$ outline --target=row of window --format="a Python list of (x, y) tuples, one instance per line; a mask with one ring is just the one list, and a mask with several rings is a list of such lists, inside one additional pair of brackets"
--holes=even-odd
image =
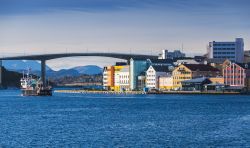
[(214, 43), (213, 46), (235, 46), (235, 43), (223, 43), (225, 44), (221, 43), (222, 44), (218, 43)]
[(174, 72), (173, 75), (184, 74), (191, 74), (191, 72), (183, 71), (179, 72)]
[(235, 54), (235, 52), (213, 52), (213, 54)]
[(147, 83), (147, 85), (155, 85), (155, 83)]
[(120, 75), (120, 78), (129, 78), (129, 75)]
[(226, 58), (224, 59), (231, 58), (236, 58), (233, 56), (214, 56), (214, 58)]
[(233, 50), (234, 52), (235, 48), (213, 48), (214, 52), (216, 50)]
[(191, 77), (187, 77), (183, 76), (185, 77), (181, 77), (175, 76), (177, 77), (173, 77), (173, 79), (191, 79)]

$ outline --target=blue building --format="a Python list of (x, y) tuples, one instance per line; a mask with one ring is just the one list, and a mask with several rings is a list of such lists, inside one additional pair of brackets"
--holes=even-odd
[(141, 74), (147, 70), (150, 64), (149, 64), (148, 60), (144, 58), (145, 59), (141, 58), (131, 58), (130, 61), (130, 89), (133, 90), (138, 90), (138, 78)]

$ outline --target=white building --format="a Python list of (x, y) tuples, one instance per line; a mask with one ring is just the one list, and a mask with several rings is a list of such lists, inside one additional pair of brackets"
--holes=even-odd
[(121, 69), (119, 73), (119, 78), (120, 90), (122, 91), (126, 91), (130, 90), (130, 84), (129, 79), (130, 79), (129, 75), (130, 77), (129, 70), (129, 66), (123, 66), (125, 67)]
[(185, 57), (185, 54), (183, 53), (179, 50), (175, 50), (172, 52), (167, 51), (169, 50), (162, 50), (162, 52), (161, 57), (158, 58), (163, 59), (172, 59)]
[(108, 72), (107, 67), (104, 67), (103, 70), (103, 89), (108, 90)]
[(151, 65), (146, 72), (146, 87), (149, 88), (153, 88), (158, 89), (159, 87), (159, 77), (162, 76), (166, 76), (169, 71), (168, 67), (164, 66), (153, 66)]
[(234, 42), (215, 42), (217, 41), (209, 42), (209, 44), (207, 49), (208, 51), (208, 58), (213, 59), (228, 59), (231, 61), (237, 62), (239, 63), (243, 63), (244, 59), (244, 42), (242, 38), (236, 38)]

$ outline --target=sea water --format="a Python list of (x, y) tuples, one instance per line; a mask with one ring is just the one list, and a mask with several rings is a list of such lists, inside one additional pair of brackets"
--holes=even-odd
[(24, 97), (20, 96), (20, 90), (0, 90), (0, 147), (250, 147), (250, 96), (238, 95), (137, 95), (97, 95), (54, 93), (52, 97)]

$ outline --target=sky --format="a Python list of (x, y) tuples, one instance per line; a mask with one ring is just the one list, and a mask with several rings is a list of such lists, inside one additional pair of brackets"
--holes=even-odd
[[(238, 37), (244, 38), (245, 46), (245, 50), (250, 50), (250, 0), (139, 0), (0, 0), (0, 56), (52, 53), (79, 52), (108, 52), (131, 53), (154, 54), (159, 54), (162, 49), (174, 50), (183, 48), (183, 52), (190, 56), (205, 54), (208, 42), (213, 41), (233, 41)], [(67, 58), (52, 60), (47, 62), (50, 67), (56, 70), (78, 66), (89, 65), (94, 65), (105, 66), (121, 60), (117, 59), (98, 57), (79, 57), (77, 58)]]

